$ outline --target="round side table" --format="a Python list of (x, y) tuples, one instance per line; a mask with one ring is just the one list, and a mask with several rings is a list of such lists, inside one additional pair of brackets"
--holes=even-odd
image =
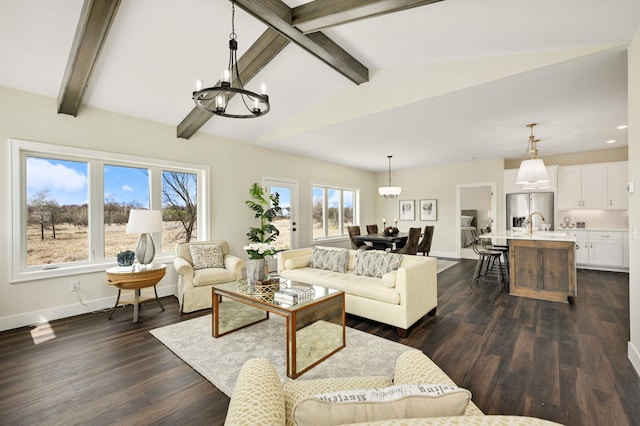
[(137, 271), (132, 267), (113, 267), (106, 270), (107, 280), (107, 284), (116, 286), (118, 289), (118, 294), (116, 302), (109, 317), (111, 319), (117, 307), (120, 303), (121, 290), (134, 290), (134, 299), (133, 303), (134, 307), (133, 322), (138, 322), (138, 313), (140, 304), (146, 300), (140, 297), (141, 288), (154, 286), (155, 300), (163, 311), (165, 310), (158, 298), (156, 285), (164, 276), (166, 272), (166, 264), (150, 264), (148, 265), (137, 265), (141, 268)]

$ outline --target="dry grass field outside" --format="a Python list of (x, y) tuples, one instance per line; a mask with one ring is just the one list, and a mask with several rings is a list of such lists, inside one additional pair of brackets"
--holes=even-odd
[[(56, 238), (54, 239), (50, 228), (45, 230), (45, 238), (41, 240), (40, 225), (30, 225), (27, 229), (27, 266), (33, 266), (85, 261), (89, 258), (88, 228), (66, 224), (56, 225)], [(113, 258), (121, 251), (134, 249), (140, 234), (126, 234), (126, 224), (117, 224), (115, 225), (105, 225), (105, 258)], [(176, 245), (184, 239), (182, 223), (175, 221), (163, 221), (163, 253), (174, 253)], [(282, 218), (272, 222), (279, 229), (280, 235), (274, 246), (279, 250), (290, 249), (290, 220)], [(244, 253), (236, 253), (240, 257), (244, 257)], [(156, 247), (159, 252), (159, 243), (156, 241)], [(216, 239), (215, 234), (211, 238)], [(190, 241), (196, 241), (195, 237)]]
[[(40, 225), (30, 225), (27, 229), (27, 266), (33, 266), (74, 262), (87, 260), (89, 256), (88, 227), (77, 227), (67, 224), (56, 225), (56, 238), (54, 239), (50, 228), (45, 230), (44, 239), (41, 239)], [(134, 250), (140, 234), (126, 234), (126, 223), (118, 225), (105, 225), (105, 258), (114, 258), (121, 250)], [(183, 226), (178, 222), (163, 222), (163, 251), (173, 253), (176, 245), (180, 242), (178, 238), (185, 238), (179, 234)], [(157, 248), (159, 251), (159, 245), (156, 241)]]

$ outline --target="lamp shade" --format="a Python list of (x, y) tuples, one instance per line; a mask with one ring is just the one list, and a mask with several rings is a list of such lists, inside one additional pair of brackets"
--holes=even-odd
[(126, 233), (140, 233), (138, 234), (160, 232), (162, 231), (162, 220), (161, 211), (157, 210), (144, 210), (132, 209), (130, 211), (129, 218), (126, 229)]
[(161, 211), (157, 210), (141, 210), (131, 209), (127, 226), (126, 233), (137, 233), (141, 234), (139, 239), (135, 248), (136, 257), (141, 265), (146, 265), (152, 263), (155, 253), (155, 247), (151, 233), (162, 231), (162, 220)]
[(546, 183), (550, 181), (546, 168), (542, 159), (536, 158), (537, 159), (522, 160), (516, 180), (516, 184), (525, 184)]
[(379, 194), (386, 198), (396, 198), (401, 192), (401, 187), (393, 187), (387, 186), (389, 187), (379, 187)]
[(530, 183), (526, 183), (522, 185), (522, 189), (525, 190), (533, 190), (548, 189), (552, 188), (550, 182), (546, 182), (542, 181), (540, 182)]

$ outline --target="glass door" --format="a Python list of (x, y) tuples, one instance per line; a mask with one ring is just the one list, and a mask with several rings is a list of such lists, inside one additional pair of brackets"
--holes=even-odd
[(278, 229), (280, 233), (278, 240), (274, 244), (277, 250), (283, 250), (298, 248), (297, 227), (297, 183), (293, 181), (289, 181), (280, 179), (266, 178), (262, 183), (266, 188), (266, 192), (270, 194), (279, 193), (279, 205), (281, 208), (281, 215), (272, 222)]

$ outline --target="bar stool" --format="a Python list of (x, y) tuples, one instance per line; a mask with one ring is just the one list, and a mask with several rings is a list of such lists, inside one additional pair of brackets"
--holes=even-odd
[(474, 274), (473, 281), (477, 284), (480, 279), (489, 279), (494, 278), (498, 283), (500, 291), (502, 290), (506, 283), (504, 275), (504, 265), (501, 260), (502, 256), (502, 251), (484, 249), (482, 246), (478, 246), (478, 239), (475, 239), (472, 243), (473, 250), (479, 257)]
[(495, 245), (487, 239), (482, 239), (482, 247), (486, 250), (494, 251), (498, 251), (502, 253), (503, 261), (503, 272), (506, 284), (510, 282), (510, 278), (509, 273), (510, 269), (509, 258), (509, 248), (507, 244), (507, 246), (501, 245)]

